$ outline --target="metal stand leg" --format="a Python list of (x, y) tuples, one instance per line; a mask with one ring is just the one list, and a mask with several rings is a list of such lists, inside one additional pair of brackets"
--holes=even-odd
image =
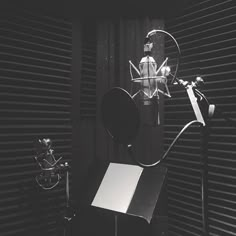
[(200, 159), (201, 165), (201, 183), (202, 211), (202, 230), (203, 236), (208, 236), (208, 191), (208, 137), (209, 133), (208, 129), (208, 125), (203, 127), (202, 126), (201, 135), (202, 144), (202, 148), (201, 161)]
[(67, 168), (66, 173), (66, 207), (69, 207), (69, 201), (70, 199), (68, 198), (70, 197), (69, 193), (70, 195), (69, 190), (69, 172), (67, 166), (68, 168), (68, 164), (66, 161), (65, 166)]
[(71, 236), (72, 232), (71, 227), (71, 221), (74, 215), (74, 213), (70, 206), (70, 199), (69, 182), (69, 166), (67, 162), (66, 162), (64, 166), (64, 167), (66, 171), (66, 206), (64, 218), (64, 223), (63, 236)]
[(118, 236), (118, 217), (116, 214), (114, 219), (115, 221), (115, 236)]

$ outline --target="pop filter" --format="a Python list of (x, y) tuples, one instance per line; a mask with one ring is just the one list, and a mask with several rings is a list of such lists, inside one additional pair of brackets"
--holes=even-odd
[(133, 99), (127, 91), (123, 89), (118, 87), (114, 87), (106, 93), (103, 97), (101, 105), (102, 117), (102, 121), (104, 126), (108, 132), (116, 142), (127, 145), (131, 144), (134, 139), (137, 135), (139, 127), (140, 121), (139, 111), (137, 106)]

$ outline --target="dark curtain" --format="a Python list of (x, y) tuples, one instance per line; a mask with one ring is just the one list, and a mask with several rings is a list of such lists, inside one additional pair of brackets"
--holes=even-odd
[[(105, 160), (123, 162), (131, 162), (130, 158), (127, 156), (126, 149), (115, 143), (105, 130), (101, 121), (101, 112), (100, 110), (101, 100), (104, 94), (113, 87), (120, 87), (126, 89), (131, 95), (131, 79), (129, 69), (129, 59), (138, 69), (138, 65), (143, 55), (143, 50), (144, 38), (149, 31), (153, 29), (163, 29), (164, 25), (162, 20), (156, 19), (144, 18), (122, 18), (110, 20), (102, 20), (98, 22), (97, 31), (98, 36), (97, 59), (97, 109), (96, 132), (96, 158), (100, 160)], [(142, 161), (149, 162), (158, 159), (162, 151), (161, 139), (162, 133), (162, 127), (148, 127), (148, 131), (142, 132), (145, 136), (135, 141), (137, 145), (142, 145), (144, 150), (141, 157)], [(163, 58), (163, 36), (159, 35), (154, 42), (156, 45), (153, 55), (157, 63), (161, 63)], [(161, 110), (162, 108), (162, 100), (161, 102)]]

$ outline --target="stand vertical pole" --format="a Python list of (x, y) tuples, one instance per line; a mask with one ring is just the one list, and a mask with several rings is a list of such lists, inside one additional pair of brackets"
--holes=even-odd
[(69, 236), (71, 235), (70, 222), (73, 216), (71, 212), (69, 211), (71, 210), (70, 207), (70, 199), (69, 182), (69, 166), (67, 162), (65, 162), (64, 166), (66, 173), (66, 206), (64, 218), (64, 229), (63, 236)]
[(70, 195), (69, 190), (69, 175), (68, 164), (66, 161), (65, 165), (66, 169), (66, 207), (69, 207), (69, 199)]
[(115, 222), (115, 231), (114, 234), (115, 232), (115, 236), (118, 236), (118, 215), (115, 214), (114, 218)]
[(201, 186), (202, 214), (202, 226), (203, 236), (208, 236), (209, 233), (207, 232), (209, 231), (208, 226), (208, 145), (209, 133), (209, 129), (208, 124), (204, 126), (202, 126), (201, 131), (201, 149), (202, 147), (201, 154), (201, 158), (200, 162), (201, 166)]

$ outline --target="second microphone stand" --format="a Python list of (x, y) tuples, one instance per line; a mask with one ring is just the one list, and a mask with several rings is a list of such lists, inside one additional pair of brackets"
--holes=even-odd
[(65, 174), (65, 181), (66, 197), (65, 208), (63, 216), (63, 236), (71, 236), (72, 234), (72, 224), (71, 226), (72, 220), (75, 215), (74, 211), (70, 204), (70, 188), (69, 175), (69, 171), (71, 168), (67, 162), (64, 162), (66, 163), (60, 165), (60, 171), (64, 172)]

